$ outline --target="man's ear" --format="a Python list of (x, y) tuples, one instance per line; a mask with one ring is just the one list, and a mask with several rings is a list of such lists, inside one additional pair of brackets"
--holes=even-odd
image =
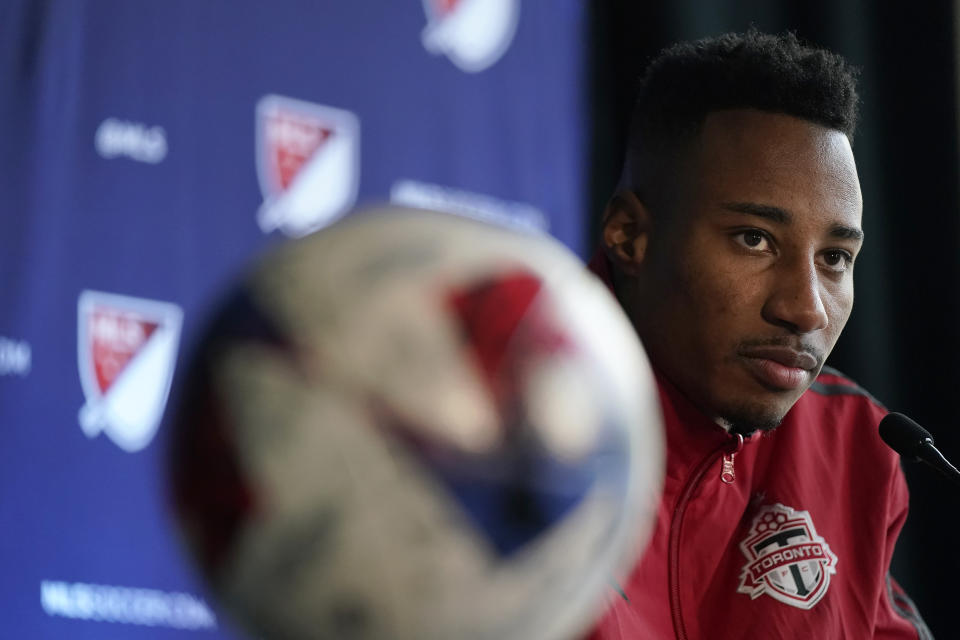
[(625, 190), (615, 194), (608, 203), (604, 213), (604, 221), (602, 231), (602, 240), (606, 254), (621, 271), (629, 275), (637, 275), (644, 260), (652, 221), (648, 210), (634, 192)]

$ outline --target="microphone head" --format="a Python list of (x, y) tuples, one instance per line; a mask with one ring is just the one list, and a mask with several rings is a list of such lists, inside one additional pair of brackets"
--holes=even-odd
[(930, 433), (911, 419), (900, 413), (893, 412), (885, 416), (879, 424), (879, 434), (884, 442), (902, 456), (912, 459), (918, 459), (917, 449), (929, 439), (929, 444), (933, 444), (933, 439)]

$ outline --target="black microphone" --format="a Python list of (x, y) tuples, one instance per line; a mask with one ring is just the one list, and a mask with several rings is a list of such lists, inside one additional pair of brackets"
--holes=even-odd
[(934, 445), (933, 439), (930, 433), (907, 416), (899, 413), (890, 413), (883, 418), (879, 425), (879, 433), (884, 442), (904, 458), (911, 461), (921, 461), (929, 465), (960, 485), (960, 471), (950, 463)]

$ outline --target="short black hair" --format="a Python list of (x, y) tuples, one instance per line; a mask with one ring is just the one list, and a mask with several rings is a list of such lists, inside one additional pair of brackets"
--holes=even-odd
[(649, 64), (641, 81), (632, 116), (628, 153), (642, 164), (661, 163), (663, 153), (698, 132), (708, 113), (728, 109), (749, 108), (794, 116), (843, 132), (852, 143), (858, 115), (857, 70), (838, 54), (802, 43), (792, 31), (773, 36), (752, 29), (744, 33), (729, 33), (692, 42), (681, 42), (665, 49)]

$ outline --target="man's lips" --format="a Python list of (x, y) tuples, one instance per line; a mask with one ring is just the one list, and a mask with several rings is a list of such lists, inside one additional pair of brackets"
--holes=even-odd
[(796, 350), (790, 347), (772, 346), (759, 346), (742, 350), (740, 354), (744, 357), (744, 362), (753, 375), (765, 386), (781, 390), (795, 390), (805, 385), (819, 363), (819, 359), (809, 352)]
[(797, 350), (789, 347), (771, 346), (752, 347), (742, 350), (741, 355), (750, 358), (770, 360), (785, 367), (812, 370), (818, 366), (818, 358), (807, 351)]

